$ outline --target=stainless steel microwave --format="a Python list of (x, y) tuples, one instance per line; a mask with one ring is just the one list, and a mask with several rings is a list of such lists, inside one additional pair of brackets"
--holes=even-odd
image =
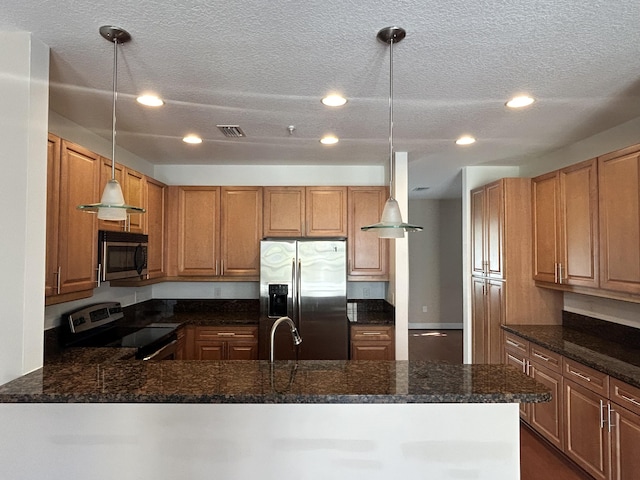
[(101, 281), (105, 281), (128, 278), (147, 278), (147, 262), (148, 236), (143, 234), (99, 230), (98, 235), (99, 242), (98, 249), (98, 275)]

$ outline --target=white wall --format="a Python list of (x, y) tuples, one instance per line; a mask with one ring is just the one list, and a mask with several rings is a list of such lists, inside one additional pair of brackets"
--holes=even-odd
[(49, 51), (47, 46), (34, 39), (27, 33), (0, 33), (0, 111), (4, 113), (1, 117), (0, 136), (2, 147), (2, 173), (0, 181), (0, 263), (2, 270), (0, 277), (0, 291), (2, 295), (2, 312), (0, 316), (0, 384), (40, 367), (43, 353), (44, 265), (46, 212), (47, 130)]

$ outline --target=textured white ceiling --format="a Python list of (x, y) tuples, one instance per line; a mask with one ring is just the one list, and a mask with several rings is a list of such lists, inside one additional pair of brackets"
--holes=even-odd
[[(574, 142), (640, 116), (640, 2), (636, 0), (403, 0), (246, 1), (227, 2), (183, 0), (174, 4), (158, 0), (123, 1), (73, 0), (3, 0), (0, 12), (0, 30), (28, 30), (51, 48), (51, 109), (109, 139), (113, 45), (99, 36), (98, 27), (109, 24), (122, 26), (134, 39), (121, 48), (119, 58), (118, 145), (155, 164), (386, 164), (388, 151), (388, 91), (389, 47), (375, 39), (379, 29), (394, 24), (406, 29), (408, 37), (394, 48), (394, 141), (396, 150), (409, 152), (410, 187), (429, 186), (426, 197), (441, 198), (460, 195), (455, 177), (463, 165), (511, 165)], [(525, 91), (539, 99), (531, 108), (512, 112), (503, 106), (508, 96)], [(135, 95), (148, 89), (158, 93), (168, 102), (160, 109), (145, 109), (134, 102)], [(348, 105), (334, 110), (321, 105), (320, 97), (333, 90), (349, 97)], [(214, 125), (240, 124), (248, 138), (227, 140)], [(464, 149), (453, 144), (456, 137), (466, 133), (476, 136), (479, 142)], [(342, 141), (333, 147), (322, 146), (318, 141), (324, 133), (335, 133)], [(199, 133), (205, 141), (195, 148), (180, 141), (187, 133)], [(296, 125), (295, 135), (290, 136), (286, 127)]]

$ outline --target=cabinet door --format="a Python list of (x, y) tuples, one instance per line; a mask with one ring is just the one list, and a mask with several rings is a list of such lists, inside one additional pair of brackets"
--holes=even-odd
[(529, 424), (560, 450), (563, 450), (563, 398), (562, 375), (546, 368), (535, 362), (531, 362), (529, 373), (531, 377), (548, 388), (551, 392), (552, 398), (551, 402), (541, 403), (531, 403)]
[[(507, 346), (504, 352), (504, 363), (507, 365), (511, 365), (517, 368), (520, 372), (526, 373), (527, 367), (527, 358), (520, 352), (516, 351), (512, 349)], [(519, 403), (520, 416), (521, 418), (529, 424), (530, 418), (530, 404), (524, 403)]]
[(471, 234), (472, 256), (472, 274), (483, 276), (486, 271), (485, 256), (486, 258), (485, 245), (486, 234), (485, 230), (486, 224), (484, 220), (485, 204), (485, 200), (486, 196), (484, 187), (482, 187), (471, 191)]
[(486, 195), (485, 199), (486, 203), (485, 216), (486, 247), (485, 252), (486, 271), (488, 276), (494, 278), (504, 278), (503, 248), (504, 222), (504, 189), (502, 180), (485, 186)]
[(615, 404), (612, 404), (613, 409), (612, 414), (612, 474), (611, 478), (615, 480), (631, 480), (637, 478), (640, 467), (640, 456), (639, 452), (640, 440), (640, 416), (625, 409)]
[(178, 275), (187, 276), (217, 276), (219, 271), (219, 207), (220, 191), (218, 187), (178, 187), (178, 226), (177, 237), (178, 256), (177, 261)]
[(259, 277), (260, 269), (260, 240), (262, 236), (263, 219), (262, 214), (262, 187), (223, 187), (221, 193), (221, 275), (239, 277)]
[(562, 221), (560, 227), (562, 253), (560, 257), (560, 269), (558, 273), (561, 283), (591, 287), (598, 287), (598, 272), (597, 225), (598, 221), (597, 194), (597, 164), (595, 159), (560, 170), (559, 174), (561, 206), (560, 217)]
[(60, 151), (61, 141), (59, 137), (49, 134), (48, 139), (47, 162), (47, 194), (46, 217), (46, 262), (45, 285), (45, 296), (50, 296), (58, 294), (59, 271), (58, 254), (58, 234), (59, 196), (60, 168)]
[(559, 256), (560, 250), (558, 232), (560, 224), (558, 201), (559, 203), (559, 191), (558, 172), (556, 171), (532, 179), (532, 185), (533, 247), (533, 276), (534, 280), (551, 283), (557, 283), (557, 266), (560, 261)]
[(258, 360), (258, 345), (257, 341), (229, 341), (227, 345), (227, 360)]
[(347, 187), (306, 187), (306, 236), (313, 237), (347, 237)]
[(486, 356), (486, 363), (497, 364), (502, 363), (501, 348), (502, 343), (501, 338), (501, 326), (504, 322), (505, 302), (505, 290), (507, 287), (504, 282), (496, 280), (487, 280), (486, 287), (487, 317), (486, 315), (486, 336), (488, 344), (485, 348)]
[(146, 220), (148, 239), (148, 270), (149, 278), (159, 278), (165, 276), (165, 260), (164, 256), (166, 243), (165, 233), (166, 198), (167, 186), (151, 178), (147, 178), (145, 184), (147, 191), (147, 207)]
[[(112, 161), (109, 159), (104, 157), (100, 157), (100, 194), (101, 196), (106, 184), (112, 177)], [(98, 219), (98, 230), (123, 231), (126, 225), (121, 221), (105, 220)], [(123, 165), (116, 163), (114, 172), (115, 178), (119, 183), (124, 192), (124, 172), (125, 168)], [(96, 198), (95, 202), (100, 201), (100, 198)], [(125, 197), (125, 203), (126, 201), (126, 195)]]
[(379, 222), (387, 197), (387, 187), (348, 187), (348, 274), (352, 280), (388, 280), (388, 239), (381, 239), (373, 232), (365, 232), (360, 229), (363, 226)]
[(226, 356), (226, 341), (210, 340), (202, 341), (196, 340), (195, 345), (195, 360), (224, 360)]
[(64, 293), (91, 290), (96, 286), (97, 276), (97, 215), (79, 211), (76, 207), (81, 204), (98, 202), (99, 190), (100, 156), (63, 139), (61, 153), (59, 230), (58, 242), (60, 275), (60, 292)]
[[(143, 207), (147, 204), (146, 199), (145, 176), (137, 171), (125, 167), (123, 191), (125, 203), (132, 206)], [(136, 233), (143, 233), (145, 230), (145, 224), (146, 214), (129, 214), (127, 222), (127, 230)]]
[(486, 363), (488, 360), (489, 333), (487, 328), (488, 322), (486, 307), (486, 280), (482, 278), (472, 277), (472, 363)]
[(303, 237), (305, 230), (304, 226), (306, 213), (305, 202), (305, 187), (264, 187), (263, 191), (264, 205), (264, 237)]
[(640, 174), (640, 153), (634, 152), (618, 156), (610, 155), (599, 158), (598, 168), (600, 235), (600, 288), (631, 293), (640, 293), (640, 197), (638, 193)]
[(565, 378), (564, 383), (565, 411), (565, 454), (596, 479), (607, 479), (609, 474), (610, 453), (610, 439), (607, 429), (603, 428), (607, 402), (603, 397)]

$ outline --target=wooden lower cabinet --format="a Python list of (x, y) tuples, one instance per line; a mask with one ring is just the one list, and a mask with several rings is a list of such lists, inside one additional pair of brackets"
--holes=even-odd
[(500, 280), (493, 280), (481, 277), (472, 277), (472, 308), (473, 354), (472, 358), (473, 363), (487, 363), (496, 364), (501, 363), (501, 326), (504, 322), (506, 283)]
[(186, 360), (258, 360), (258, 326), (217, 326), (213, 327), (201, 326), (187, 326), (187, 332), (185, 354)]
[(395, 360), (395, 343), (394, 326), (361, 325), (351, 326), (350, 356), (351, 360)]
[(566, 437), (565, 454), (593, 477), (599, 479), (609, 479), (609, 462), (610, 440), (608, 431), (604, 422), (607, 399), (596, 393), (570, 380), (564, 379), (565, 403), (565, 425)]
[(550, 403), (520, 404), (521, 418), (591, 476), (596, 479), (607, 480), (627, 480), (636, 479), (640, 470), (640, 389), (539, 346), (508, 332), (504, 332), (504, 362), (514, 366), (544, 385), (551, 390), (553, 399)]

